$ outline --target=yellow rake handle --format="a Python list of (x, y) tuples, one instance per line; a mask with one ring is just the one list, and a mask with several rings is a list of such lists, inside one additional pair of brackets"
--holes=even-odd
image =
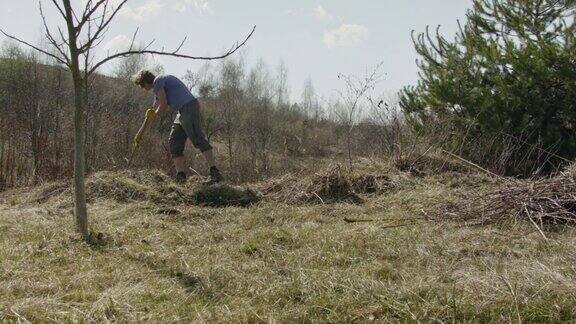
[[(141, 126), (135, 138), (139, 136), (137, 135), (143, 136), (144, 132), (148, 127), (151, 122), (156, 116), (156, 111), (153, 111), (155, 110), (151, 108), (146, 111), (146, 112), (144, 121)], [(130, 155), (127, 162), (127, 166), (129, 169), (131, 165), (136, 152), (139, 146), (139, 141), (135, 141), (133, 146), (132, 147)]]

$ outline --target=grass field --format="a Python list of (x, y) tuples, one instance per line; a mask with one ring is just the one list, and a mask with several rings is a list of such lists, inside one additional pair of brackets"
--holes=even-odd
[[(466, 191), (492, 185), (483, 176), (469, 174), (447, 174), (420, 178), (399, 173), (393, 176), (400, 185), (379, 194), (364, 195), (365, 204), (348, 203), (287, 205), (265, 199), (253, 207), (208, 208), (185, 204), (167, 205), (163, 203), (100, 198), (90, 201), (91, 227), (102, 234), (97, 244), (90, 246), (80, 240), (75, 232), (70, 202), (60, 196), (39, 203), (33, 201), (40, 189), (10, 192), (2, 196), (0, 207), (0, 320), (56, 321), (253, 322), (347, 322), (392, 321), (459, 322), (463, 321), (534, 322), (560, 322), (576, 320), (576, 231), (569, 228), (547, 234), (548, 241), (530, 224), (512, 222), (477, 226), (460, 222), (429, 220), (425, 217), (439, 204), (453, 201)], [(345, 219), (371, 221), (349, 223)]]

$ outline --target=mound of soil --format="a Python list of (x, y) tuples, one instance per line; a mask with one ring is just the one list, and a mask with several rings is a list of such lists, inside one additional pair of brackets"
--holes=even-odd
[(259, 201), (261, 197), (258, 193), (251, 189), (223, 184), (215, 184), (217, 185), (202, 186), (194, 192), (193, 197), (195, 204), (212, 207), (221, 207), (234, 206), (247, 207), (252, 205)]

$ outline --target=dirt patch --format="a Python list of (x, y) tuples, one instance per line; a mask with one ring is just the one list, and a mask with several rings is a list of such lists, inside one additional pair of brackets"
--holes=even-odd
[(251, 189), (242, 187), (223, 184), (215, 184), (217, 185), (202, 186), (195, 191), (193, 195), (194, 203), (202, 206), (217, 207), (237, 206), (246, 207), (253, 205), (261, 199), (261, 195)]

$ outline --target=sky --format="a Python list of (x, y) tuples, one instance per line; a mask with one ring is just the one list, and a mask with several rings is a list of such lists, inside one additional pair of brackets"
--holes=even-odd
[[(417, 83), (418, 71), (415, 61), (417, 57), (411, 38), (411, 31), (422, 32), (428, 26), (435, 27), (440, 25), (442, 35), (451, 36), (456, 32), (458, 19), (464, 23), (466, 10), (472, 6), (472, 0), (271, 0), (128, 0), (126, 7), (117, 16), (100, 47), (99, 55), (116, 52), (128, 46), (135, 29), (139, 28), (138, 41), (142, 44), (154, 39), (157, 48), (176, 48), (186, 35), (188, 39), (181, 52), (193, 55), (216, 55), (225, 51), (248, 34), (253, 26), (257, 26), (256, 32), (242, 52), (246, 65), (251, 66), (261, 58), (273, 72), (282, 62), (287, 68), (291, 99), (300, 100), (305, 81), (310, 78), (318, 95), (329, 98), (345, 87), (338, 74), (361, 76), (380, 63), (384, 78), (378, 86), (381, 92), (390, 95), (407, 85)], [(43, 32), (37, 0), (0, 0), (0, 28), (35, 44), (40, 44)], [(204, 62), (162, 57), (155, 57), (157, 61), (163, 65), (166, 73), (181, 76), (189, 69), (194, 71), (200, 68)], [(50, 27), (55, 28), (60, 24), (60, 19), (50, 0), (41, 0)], [(113, 67), (109, 65), (103, 68), (102, 72), (109, 73)], [(87, 0), (71, 0), (79, 6)], [(0, 43), (5, 41), (5, 37), (0, 34)]]

